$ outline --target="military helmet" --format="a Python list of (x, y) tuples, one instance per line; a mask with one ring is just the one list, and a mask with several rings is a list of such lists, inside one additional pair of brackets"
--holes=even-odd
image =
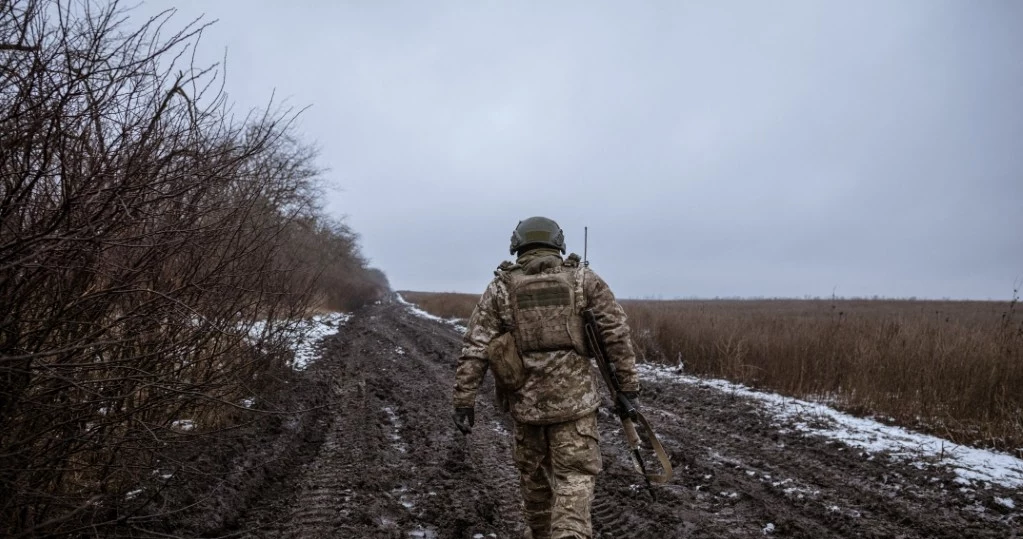
[(512, 233), (510, 247), (510, 251), (513, 255), (527, 247), (546, 246), (556, 248), (565, 254), (566, 250), (563, 231), (556, 222), (548, 218), (537, 216), (520, 221)]

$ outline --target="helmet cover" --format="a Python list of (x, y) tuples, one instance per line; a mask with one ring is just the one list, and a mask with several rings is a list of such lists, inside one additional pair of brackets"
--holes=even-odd
[(536, 216), (520, 221), (512, 233), (510, 245), (510, 254), (514, 254), (529, 247), (544, 246), (555, 248), (564, 254), (566, 250), (563, 231), (557, 223), (551, 219), (544, 217)]

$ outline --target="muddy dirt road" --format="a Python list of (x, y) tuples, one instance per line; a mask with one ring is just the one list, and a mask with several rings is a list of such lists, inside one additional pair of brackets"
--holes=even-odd
[[(329, 403), (298, 439), (292, 466), (264, 485), (230, 525), (218, 531), (249, 537), (376, 537), (501, 538), (522, 536), (516, 474), (511, 464), (510, 419), (497, 415), (491, 402), (492, 388), (485, 385), (477, 404), (477, 427), (468, 439), (457, 432), (450, 421), (450, 393), (460, 336), (449, 326), (414, 316), (402, 304), (388, 303), (362, 311), (338, 334), (324, 340), (322, 358), (306, 371), (330, 391)], [(627, 456), (615, 419), (603, 413), (600, 420), (605, 471), (600, 477), (593, 509), (596, 536), (617, 538), (834, 537), (917, 538), (1016, 537), (1022, 525), (1018, 512), (994, 500), (1020, 499), (1018, 493), (999, 487), (964, 489), (950, 472), (936, 466), (916, 467), (894, 462), (882, 455), (870, 455), (831, 440), (805, 436), (778, 424), (755, 403), (718, 390), (647, 380), (642, 405), (672, 455), (677, 475), (669, 485), (659, 487), (656, 502), (644, 492)]]

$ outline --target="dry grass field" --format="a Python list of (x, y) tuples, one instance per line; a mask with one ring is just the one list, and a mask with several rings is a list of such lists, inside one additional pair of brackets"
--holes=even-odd
[(472, 294), (448, 292), (442, 293), (406, 291), (400, 291), (401, 296), (408, 301), (433, 314), (445, 318), (456, 318), (468, 320), (479, 298), (479, 294)]
[[(839, 408), (941, 435), (959, 443), (996, 448), (1023, 455), (1023, 315), (1017, 302), (882, 300), (778, 300), (681, 300), (673, 301), (623, 300), (638, 348), (647, 361), (683, 365), (686, 371), (700, 375), (719, 377), (788, 395), (827, 402)], [(402, 292), (404, 298), (439, 316), (468, 318), (478, 296), (470, 294)]]

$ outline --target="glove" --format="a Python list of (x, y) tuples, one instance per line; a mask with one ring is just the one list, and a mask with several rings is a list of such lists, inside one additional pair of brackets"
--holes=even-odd
[[(628, 404), (631, 404), (632, 408), (637, 410), (640, 408), (639, 397), (639, 391), (623, 391), (619, 393), (619, 397), (624, 397), (624, 399), (628, 401)], [(634, 414), (630, 414), (634, 419)]]
[(459, 431), (466, 435), (470, 434), (472, 432), (472, 428), (474, 424), (474, 408), (455, 408), (453, 416), (455, 424)]

